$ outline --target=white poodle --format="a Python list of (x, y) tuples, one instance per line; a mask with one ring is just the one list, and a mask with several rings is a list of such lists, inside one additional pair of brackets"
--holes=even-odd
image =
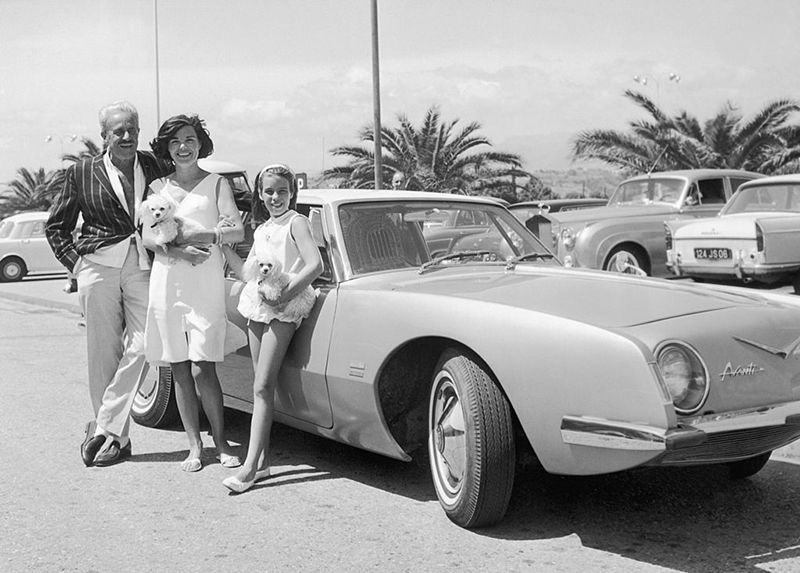
[(257, 283), (260, 310), (285, 322), (296, 322), (308, 316), (316, 300), (316, 292), (310, 285), (292, 299), (279, 306), (268, 306), (265, 301), (276, 301), (285, 287), (289, 284), (290, 278), (283, 270), (281, 263), (272, 257), (268, 257), (262, 260), (252, 257), (246, 261), (242, 271), (244, 279), (249, 282), (253, 281)]
[(175, 215), (176, 205), (173, 201), (161, 194), (154, 193), (141, 203), (139, 213), (143, 224), (151, 229), (154, 237), (154, 242), (163, 249), (166, 254), (167, 251), (167, 245), (177, 237), (181, 223), (181, 220)]

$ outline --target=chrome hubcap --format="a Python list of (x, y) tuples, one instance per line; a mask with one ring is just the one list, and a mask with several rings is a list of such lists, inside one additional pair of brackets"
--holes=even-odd
[(456, 387), (446, 373), (441, 373), (437, 378), (431, 402), (431, 444), (430, 451), (434, 472), (440, 494), (448, 500), (452, 500), (459, 494), (466, 469), (467, 460), (466, 449), (466, 423), (460, 397)]

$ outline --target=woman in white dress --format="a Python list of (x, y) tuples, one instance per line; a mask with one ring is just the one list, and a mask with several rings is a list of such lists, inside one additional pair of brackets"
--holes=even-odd
[(225, 178), (204, 171), (198, 165), (198, 159), (206, 157), (213, 151), (213, 144), (201, 120), (196, 116), (177, 115), (165, 121), (151, 145), (156, 157), (173, 160), (175, 173), (150, 184), (150, 192), (159, 194), (175, 204), (175, 214), (179, 222), (179, 235), (163, 248), (156, 244), (153, 229), (143, 226), (143, 243), (156, 254), (151, 271), (148, 311), (145, 332), (145, 353), (150, 364), (171, 364), (177, 404), (189, 442), (189, 454), (181, 464), (181, 470), (193, 472), (202, 468), (202, 443), (199, 426), (198, 393), (210, 425), (218, 459), (225, 467), (236, 467), (241, 464), (225, 437), (222, 394), (214, 363), (223, 361), (226, 324), (223, 260), (220, 248), (224, 241), (237, 242), (244, 238), (244, 228), (230, 188)]
[[(270, 218), (256, 229), (248, 261), (271, 257), (279, 262), (291, 279), (276, 298), (265, 299), (259, 296), (255, 279), (251, 279), (242, 291), (238, 309), (248, 321), (249, 340), (254, 369), (253, 408), (247, 457), (237, 473), (226, 478), (222, 483), (232, 491), (240, 494), (250, 488), (255, 482), (270, 476), (269, 452), (271, 428), (274, 414), (275, 391), (281, 366), (290, 342), (298, 326), (310, 311), (313, 301), (302, 314), (284, 315), (288, 302), (305, 295), (313, 281), (324, 270), (319, 251), (313, 239), (308, 218), (294, 211), (297, 198), (297, 186), (295, 174), (285, 165), (266, 166), (256, 177), (253, 199), (253, 213), (255, 218), (266, 207)], [(225, 248), (225, 254), (231, 267), (241, 276), (243, 263), (231, 248)]]

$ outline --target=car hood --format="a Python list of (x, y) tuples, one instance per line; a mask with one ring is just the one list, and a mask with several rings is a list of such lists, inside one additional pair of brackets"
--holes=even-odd
[(661, 216), (676, 212), (676, 208), (670, 204), (660, 203), (655, 203), (647, 205), (630, 205), (610, 206), (582, 209), (574, 211), (557, 212), (547, 217), (563, 224), (572, 224), (583, 223), (591, 221), (594, 222), (609, 219), (639, 218), (650, 216)]
[(677, 282), (597, 271), (569, 269), (520, 264), (512, 271), (505, 271), (503, 266), (469, 265), (431, 270), (420, 276), (416, 271), (391, 274), (394, 279), (387, 285), (387, 275), (370, 277), (377, 289), (472, 300), (477, 304), (498, 304), (561, 317), (605, 328), (618, 328), (634, 326), (686, 315), (708, 312), (739, 305), (765, 304), (756, 294), (751, 297), (736, 293), (727, 293)]
[(673, 236), (675, 240), (688, 239), (729, 238), (739, 238), (756, 239), (755, 220), (786, 218), (796, 218), (800, 222), (800, 215), (795, 213), (757, 212), (747, 212), (720, 216), (689, 223), (680, 227), (674, 231)]

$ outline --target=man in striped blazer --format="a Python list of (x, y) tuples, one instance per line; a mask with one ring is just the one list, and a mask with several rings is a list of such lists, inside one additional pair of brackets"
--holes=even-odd
[[(46, 227), (47, 239), (57, 259), (77, 277), (79, 299), (84, 314), (87, 332), (89, 390), (95, 418), (88, 423), (81, 453), (85, 466), (109, 465), (130, 456), (129, 417), (134, 397), (146, 368), (143, 344), (143, 336), (148, 299), (149, 259), (141, 244), (140, 234), (137, 230), (136, 212), (150, 182), (169, 173), (173, 168), (149, 153), (137, 151), (139, 130), (138, 112), (130, 103), (122, 101), (101, 108), (99, 116), (104, 152), (99, 156), (76, 163), (67, 169), (64, 185), (52, 208)], [(80, 214), (83, 220), (79, 236), (74, 241), (72, 233)]]

